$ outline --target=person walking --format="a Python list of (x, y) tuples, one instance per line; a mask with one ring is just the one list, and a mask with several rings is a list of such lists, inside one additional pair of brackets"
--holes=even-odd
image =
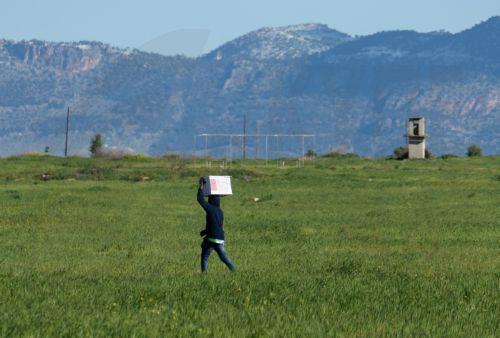
[(201, 246), (202, 250), (201, 255), (201, 269), (202, 273), (206, 272), (208, 267), (208, 260), (213, 250), (217, 253), (221, 261), (225, 263), (228, 268), (232, 271), (236, 271), (235, 267), (227, 255), (225, 248), (225, 237), (223, 228), (224, 220), (224, 215), (223, 211), (220, 207), (220, 196), (212, 195), (208, 197), (208, 203), (204, 198), (203, 190), (206, 184), (205, 180), (202, 176), (199, 180), (199, 185), (197, 195), (197, 200), (206, 213), (206, 228), (199, 233), (204, 238)]

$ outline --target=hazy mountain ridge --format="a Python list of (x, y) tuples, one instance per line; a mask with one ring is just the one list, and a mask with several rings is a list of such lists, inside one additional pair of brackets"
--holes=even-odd
[[(193, 151), (193, 134), (204, 132), (241, 132), (243, 112), (248, 113), (251, 131), (258, 125), (261, 133), (316, 133), (318, 151), (339, 146), (367, 155), (389, 154), (395, 146), (403, 144), (404, 122), (407, 116), (414, 114), (425, 115), (429, 123), (430, 147), (436, 152), (462, 153), (470, 142), (478, 143), (489, 153), (498, 153), (500, 146), (500, 19), (496, 17), (460, 33), (418, 33), (410, 31), (383, 32), (368, 36), (353, 38), (322, 25), (312, 24), (260, 29), (234, 40), (200, 58), (168, 57), (127, 49), (119, 49), (97, 42), (51, 43), (36, 41), (14, 42), (0, 39), (0, 155), (43, 149), (46, 144), (56, 152), (61, 152), (66, 105), (70, 105), (73, 110), (71, 144), (73, 152), (85, 153), (90, 138), (95, 131), (103, 133), (109, 145), (155, 154), (171, 151)], [(223, 155), (225, 143), (221, 140), (212, 144), (214, 154)]]

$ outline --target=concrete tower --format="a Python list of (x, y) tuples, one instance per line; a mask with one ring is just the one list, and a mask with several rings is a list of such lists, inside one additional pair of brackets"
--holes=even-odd
[(425, 140), (425, 121), (424, 117), (416, 116), (418, 117), (410, 117), (408, 120), (407, 129), (408, 145), (409, 155), (409, 159), (425, 159), (425, 151), (426, 147)]

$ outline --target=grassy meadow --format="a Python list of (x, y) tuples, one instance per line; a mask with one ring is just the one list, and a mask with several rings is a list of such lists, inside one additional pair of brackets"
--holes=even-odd
[[(204, 161), (134, 157), (118, 160), (25, 156), (0, 160), (0, 336), (313, 336), (498, 336), (500, 319), (500, 157), (434, 159), (423, 161), (372, 160), (351, 158), (317, 159), (298, 169), (292, 160), (283, 168), (276, 168), (276, 162), (235, 162), (224, 170), (215, 163), (207, 170)], [(204, 225), (204, 213), (196, 201), (197, 177), (208, 174), (232, 175), (234, 196), (223, 198), (227, 251), (239, 271), (231, 274), (213, 253), (206, 276), (199, 273), (200, 238), (197, 234)]]

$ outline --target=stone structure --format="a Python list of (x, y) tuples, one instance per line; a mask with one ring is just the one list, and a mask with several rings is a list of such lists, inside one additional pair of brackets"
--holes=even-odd
[(408, 155), (409, 159), (425, 159), (425, 151), (426, 147), (425, 138), (425, 121), (424, 117), (416, 116), (418, 117), (409, 117), (407, 126), (408, 148)]

